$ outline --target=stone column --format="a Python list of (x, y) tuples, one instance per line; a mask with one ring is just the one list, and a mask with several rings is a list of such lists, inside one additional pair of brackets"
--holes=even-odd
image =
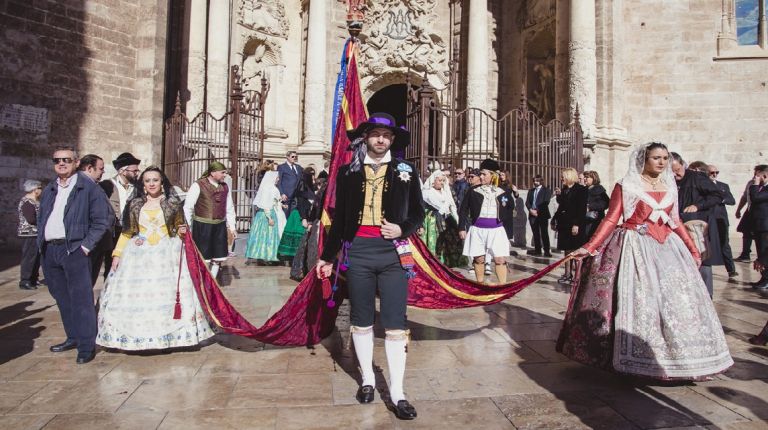
[(624, 6), (625, 0), (601, 0), (596, 5), (596, 29), (600, 42), (597, 47), (597, 74), (599, 85), (597, 93), (597, 104), (600, 108), (595, 119), (594, 146), (591, 150), (585, 151), (585, 168), (595, 166), (600, 168), (601, 177), (605, 177), (604, 182), (612, 183), (625, 173), (625, 164), (615, 160), (622, 159), (631, 145), (623, 122), (625, 101), (624, 71)]
[(186, 113), (190, 118), (200, 113), (205, 105), (205, 80), (206, 58), (206, 35), (207, 19), (206, 0), (190, 0), (190, 17), (187, 23), (188, 45), (188, 51), (186, 85), (188, 94), (182, 94), (182, 98), (186, 100)]
[(467, 106), (486, 110), (488, 97), (489, 46), (488, 25), (488, 11), (487, 0), (469, 0), (469, 15), (467, 75)]
[(134, 120), (132, 130), (128, 130), (123, 125), (122, 132), (128, 134), (133, 133), (131, 152), (142, 160), (145, 166), (160, 163), (162, 158), (164, 120), (163, 115), (163, 104), (165, 93), (165, 72), (167, 65), (167, 34), (168, 0), (139, 0), (138, 23), (135, 30), (133, 42), (136, 47), (137, 58), (135, 87), (138, 97), (135, 101)]
[(207, 73), (208, 81), (207, 86), (208, 110), (216, 119), (222, 116), (228, 111), (228, 101), (229, 69), (230, 19), (229, 2), (216, 2), (215, 6), (210, 8), (209, 15), (208, 38), (208, 62)]
[(304, 113), (302, 148), (302, 153), (322, 152), (325, 148), (325, 141), (330, 138), (326, 135), (326, 94), (327, 88), (326, 77), (327, 25), (328, 20), (327, 13), (327, 0), (310, 0), (309, 9), (305, 74)]
[[(487, 0), (469, 0), (469, 14), (467, 58), (467, 107), (480, 109), (488, 112), (489, 51), (489, 36), (488, 7)], [(477, 152), (489, 152), (489, 148), (484, 148), (487, 137), (481, 134), (480, 122), (482, 117), (475, 112), (470, 116), (467, 127), (467, 146), (466, 151), (470, 153)]]
[(759, 10), (758, 33), (758, 44), (762, 49), (768, 49), (768, 19), (766, 16), (766, 5), (764, 1), (759, 1)]
[(601, 37), (601, 43), (597, 51), (597, 73), (601, 83), (597, 93), (598, 104), (601, 108), (596, 118), (596, 139), (606, 141), (626, 140), (626, 130), (622, 125), (624, 113), (624, 80), (623, 76), (624, 60), (624, 45), (623, 0), (601, 1), (599, 8), (597, 27)]
[(570, 97), (568, 84), (569, 56), (569, 45), (570, 35), (569, 26), (570, 22), (569, 11), (569, 0), (556, 0), (556, 27), (555, 37), (556, 41), (555, 70), (555, 105), (556, 119), (566, 124), (570, 121), (569, 115), (570, 101)]
[(570, 4), (569, 78), (570, 98), (570, 108), (571, 118), (573, 118), (577, 104), (580, 112), (581, 125), (586, 139), (591, 139), (594, 134), (596, 111), (596, 92), (597, 88), (596, 65), (596, 39), (595, 0), (572, 0)]

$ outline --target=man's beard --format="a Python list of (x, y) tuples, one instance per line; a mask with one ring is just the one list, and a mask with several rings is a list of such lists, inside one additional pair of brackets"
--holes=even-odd
[(385, 155), (389, 150), (389, 147), (384, 148), (381, 152), (373, 145), (366, 145), (367, 149), (368, 152), (376, 155), (381, 156)]

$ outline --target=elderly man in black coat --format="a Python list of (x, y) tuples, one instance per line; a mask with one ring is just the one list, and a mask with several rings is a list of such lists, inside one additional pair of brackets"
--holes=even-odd
[[(700, 272), (711, 297), (713, 293), (712, 265), (723, 265), (723, 261), (716, 216), (714, 209), (723, 202), (723, 195), (716, 185), (708, 178), (708, 174), (696, 169), (686, 168), (686, 164), (679, 154), (672, 152), (671, 166), (675, 176), (678, 187), (678, 201), (680, 216), (683, 222), (694, 220), (706, 221), (708, 225), (709, 257), (701, 263)], [(706, 170), (706, 164), (701, 162), (690, 163), (694, 167), (698, 165), (702, 169)]]

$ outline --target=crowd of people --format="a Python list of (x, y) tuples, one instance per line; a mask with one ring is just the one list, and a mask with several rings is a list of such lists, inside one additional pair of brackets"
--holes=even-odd
[[(629, 171), (608, 196), (596, 171), (562, 170), (559, 185), (544, 184), (542, 175), (533, 176), (525, 198), (497, 160), (486, 159), (476, 167), (433, 169), (422, 183), (416, 166), (394, 155), (406, 147), (410, 137), (388, 114), (375, 114), (349, 134), (353, 162), (338, 169), (334, 215), (323, 250), (317, 248), (329, 164), (321, 171), (299, 165), (297, 152), (289, 151), (283, 163), (264, 162), (252, 178), (253, 216), (245, 252), (246, 264), (291, 264), (291, 278), (301, 280), (314, 268), (318, 277), (329, 277), (334, 261), (343, 264), (351, 303), (351, 334), (363, 378), (356, 397), (362, 403), (372, 402), (375, 384), (372, 361), (375, 296), (380, 295), (393, 410), (400, 419), (414, 419), (417, 413), (404, 394), (405, 354), (409, 335), (405, 311), (412, 260), (407, 238), (418, 234), (435, 257), (451, 268), (471, 268), (477, 282), (508, 282), (508, 260), (515, 246), (527, 247), (526, 226), (532, 229), (532, 246), (526, 253), (535, 258), (553, 257), (549, 234), (556, 235), (556, 248), (566, 256), (561, 283), (572, 285), (574, 291), (557, 348), (572, 359), (625, 373), (665, 379), (695, 379), (721, 372), (733, 363), (712, 300), (712, 266), (724, 265), (730, 278), (738, 276), (734, 261), (749, 261), (762, 277), (752, 287), (768, 292), (768, 165), (755, 166), (752, 179), (746, 184), (736, 211), (744, 246), (735, 260), (728, 243), (729, 218), (725, 206), (737, 204), (728, 185), (718, 181), (718, 167), (698, 161), (689, 164), (661, 143), (641, 144), (631, 156)], [(25, 180), (18, 210), (22, 256), (19, 288), (27, 290), (40, 286), (39, 267), (58, 306), (66, 334), (65, 341), (50, 348), (53, 353), (77, 349), (77, 364), (93, 360), (97, 345), (116, 350), (162, 350), (196, 345), (216, 334), (196, 295), (185, 255), (184, 236), (190, 235), (214, 280), (231, 252), (236, 233), (235, 211), (225, 165), (215, 161), (183, 194), (157, 166), (140, 169), (141, 160), (126, 152), (111, 161), (117, 175), (103, 180), (105, 161), (94, 153), (79, 158), (73, 148), (59, 147), (52, 156), (56, 179), (45, 185), (35, 180)], [(666, 302), (690, 304), (693, 314), (658, 306)], [(95, 307), (93, 288), (102, 273), (106, 283)], [(749, 342), (767, 344), (768, 325)], [(757, 246), (757, 260), (750, 260), (752, 242)], [(577, 260), (588, 258), (579, 271)]]

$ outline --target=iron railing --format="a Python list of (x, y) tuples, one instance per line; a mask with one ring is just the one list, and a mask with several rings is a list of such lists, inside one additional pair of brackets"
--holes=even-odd
[(583, 137), (577, 111), (572, 125), (553, 120), (546, 124), (542, 123), (533, 112), (527, 109), (527, 103), (524, 96), (519, 107), (510, 111), (498, 119), (477, 108), (459, 109), (439, 105), (436, 100), (435, 91), (424, 78), (421, 88), (416, 89), (408, 83), (408, 110), (406, 127), (411, 133), (411, 143), (405, 151), (406, 159), (415, 162), (423, 175), (436, 168), (477, 167), (486, 158), (496, 159), (515, 185), (525, 188), (530, 185), (532, 176), (538, 174), (543, 176), (545, 185), (555, 186), (560, 183), (560, 172), (568, 166), (583, 171)]
[(243, 91), (238, 66), (232, 66), (230, 80), (229, 110), (219, 119), (207, 112), (201, 112), (190, 119), (181, 109), (180, 97), (177, 96), (175, 113), (165, 123), (163, 163), (164, 169), (171, 182), (185, 190), (204, 173), (211, 161), (222, 161), (228, 167), (232, 182), (232, 189), (255, 187), (254, 179), (263, 158), (264, 134), (264, 107), (269, 90), (269, 85), (266, 79), (262, 78), (260, 91)]

